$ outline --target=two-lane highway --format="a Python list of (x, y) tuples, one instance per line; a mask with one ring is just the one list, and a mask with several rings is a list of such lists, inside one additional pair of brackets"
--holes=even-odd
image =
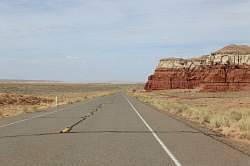
[[(28, 114), (12, 118), (0, 120), (0, 165), (7, 166), (29, 166), (33, 165), (56, 166), (86, 166), (155, 166), (172, 165), (181, 166), (246, 166), (250, 165), (250, 157), (193, 129), (142, 103), (121, 93), (115, 95), (97, 98), (87, 102), (83, 102), (46, 112)], [(67, 127), (71, 128), (68, 134), (59, 132)]]

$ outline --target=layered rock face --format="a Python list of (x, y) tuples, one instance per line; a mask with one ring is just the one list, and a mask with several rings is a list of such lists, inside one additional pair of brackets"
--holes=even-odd
[(226, 91), (228, 90), (235, 91), (247, 89), (250, 89), (250, 65), (214, 65), (213, 67), (206, 71), (204, 80), (202, 81), (200, 86), (203, 91)]
[(226, 47), (209, 55), (202, 56), (197, 58), (189, 59), (174, 58), (162, 59), (156, 69), (153, 75), (149, 76), (148, 81), (145, 86), (145, 90), (152, 90), (175, 89), (190, 89), (199, 88), (203, 91), (218, 91), (237, 90), (250, 89), (250, 47), (243, 45), (230, 45)]

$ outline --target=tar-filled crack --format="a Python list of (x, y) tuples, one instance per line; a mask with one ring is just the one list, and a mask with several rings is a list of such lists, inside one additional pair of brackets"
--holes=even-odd
[(92, 116), (104, 106), (104, 105), (109, 104), (113, 104), (113, 100), (112, 102), (106, 103), (102, 103), (100, 104), (93, 110), (80, 118), (80, 120), (79, 120), (70, 126), (67, 127), (60, 131), (60, 133), (70, 133), (75, 126), (76, 126), (88, 118), (90, 118)]

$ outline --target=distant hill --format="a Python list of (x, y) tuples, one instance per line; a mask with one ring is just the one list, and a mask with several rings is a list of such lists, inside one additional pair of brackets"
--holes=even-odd
[(223, 48), (215, 52), (215, 53), (220, 54), (236, 54), (245, 55), (250, 54), (250, 46), (246, 45), (240, 45), (233, 44), (226, 46)]

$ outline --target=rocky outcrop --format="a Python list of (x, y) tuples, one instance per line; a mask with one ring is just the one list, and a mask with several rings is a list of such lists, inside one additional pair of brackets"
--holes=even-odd
[(250, 87), (250, 47), (243, 45), (229, 45), (220, 50), (213, 53), (196, 58), (190, 59), (174, 58), (162, 59), (156, 69), (153, 75), (149, 76), (148, 81), (145, 86), (145, 90), (152, 90), (175, 89), (190, 89), (199, 88), (203, 91), (218, 91), (235, 90), (239, 90), (246, 89)]
[(204, 76), (205, 75), (204, 79), (201, 83), (200, 85), (202, 90), (205, 91), (228, 91), (226, 90), (235, 91), (247, 89), (250, 89), (250, 65), (212, 65), (214, 66), (210, 68), (205, 72)]

